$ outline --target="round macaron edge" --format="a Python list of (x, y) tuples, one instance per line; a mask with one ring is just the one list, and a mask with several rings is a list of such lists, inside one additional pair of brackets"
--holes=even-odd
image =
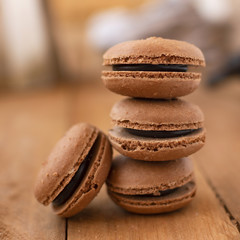
[(58, 215), (62, 217), (70, 217), (74, 215), (84, 209), (93, 199), (97, 195), (105, 181), (108, 175), (111, 166), (112, 156), (112, 149), (110, 143), (108, 139), (104, 133), (100, 132), (99, 135), (100, 139), (99, 140), (99, 147), (96, 151), (95, 159), (90, 160), (92, 161), (91, 166), (89, 166), (88, 171), (85, 175), (84, 178), (71, 197), (67, 201), (67, 202), (62, 205), (57, 207), (53, 206), (53, 211)]
[(123, 155), (127, 156), (134, 159), (146, 161), (165, 161), (172, 160), (188, 156), (194, 153), (200, 149), (204, 146), (206, 137), (205, 134), (205, 128), (202, 128), (201, 130), (182, 137), (171, 138), (161, 139), (137, 137), (126, 132), (122, 133), (121, 130), (125, 130), (120, 128), (118, 129), (121, 131), (116, 131), (116, 126), (115, 129), (109, 131), (108, 135), (110, 141), (112, 145), (117, 151)]
[(106, 183), (109, 190), (116, 193), (127, 195), (157, 194), (158, 195), (160, 191), (163, 191), (177, 188), (182, 186), (194, 179), (193, 164), (191, 159), (187, 157), (179, 159), (172, 161), (156, 162), (148, 162), (132, 159), (123, 155), (117, 155), (113, 160), (112, 166), (107, 179)]
[(34, 189), (34, 194), (37, 200), (44, 205), (50, 204), (58, 195), (70, 181), (75, 174), (79, 167), (81, 163), (85, 158), (90, 150), (96, 139), (98, 135), (99, 131), (96, 127), (86, 123), (80, 123), (72, 126), (65, 134), (55, 145), (48, 158), (42, 165), (41, 169), (38, 175)]
[(185, 72), (144, 72), (110, 71), (103, 71), (101, 77), (105, 87), (111, 91), (121, 95), (139, 98), (165, 99), (170, 99), (187, 95), (191, 93), (197, 89), (200, 83), (201, 79), (201, 73)]
[(170, 131), (190, 129), (198, 129), (203, 127), (204, 116), (200, 108), (196, 105), (192, 103), (179, 99), (167, 100), (145, 99), (125, 98), (115, 103), (111, 110), (110, 115), (112, 122), (114, 126), (139, 130), (152, 131)]
[(193, 199), (196, 193), (196, 185), (194, 181), (192, 182), (193, 186), (191, 188), (181, 194), (180, 193), (177, 197), (176, 195), (177, 191), (169, 195), (166, 195), (162, 197), (155, 197), (150, 200), (151, 201), (145, 199), (145, 201), (139, 197), (137, 199), (133, 197), (129, 196), (120, 195), (110, 191), (108, 191), (108, 193), (111, 198), (117, 205), (130, 212), (140, 214), (156, 214), (174, 211), (184, 207), (190, 203)]
[(114, 46), (107, 50), (103, 56), (103, 65), (128, 64), (184, 64), (198, 66), (205, 66), (205, 60), (203, 55), (200, 49), (193, 45), (187, 42), (168, 39), (164, 39), (159, 37), (152, 37), (146, 39), (131, 41), (120, 43)]

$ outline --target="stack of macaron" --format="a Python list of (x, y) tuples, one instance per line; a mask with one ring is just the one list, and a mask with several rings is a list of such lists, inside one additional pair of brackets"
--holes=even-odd
[(198, 68), (206, 65), (202, 52), (195, 46), (185, 42), (154, 37), (143, 40), (139, 40), (120, 43), (107, 50), (103, 57), (104, 65), (113, 68), (102, 72), (102, 78), (105, 85), (109, 90), (128, 97), (116, 103), (113, 107), (110, 114), (114, 127), (109, 132), (109, 138), (112, 145), (120, 154), (113, 161), (107, 181), (108, 193), (114, 202), (123, 208), (131, 212), (149, 214), (173, 211), (182, 207), (189, 203), (195, 195), (196, 189), (192, 160), (188, 156), (196, 152), (205, 144), (205, 130), (203, 125), (204, 117), (199, 107), (178, 98), (193, 92), (199, 85), (201, 78)]

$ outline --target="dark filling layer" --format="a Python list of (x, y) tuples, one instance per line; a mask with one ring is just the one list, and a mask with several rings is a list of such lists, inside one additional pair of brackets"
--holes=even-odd
[(192, 133), (199, 130), (200, 129), (190, 129), (174, 131), (148, 131), (132, 129), (126, 128), (126, 129), (130, 134), (142, 137), (151, 138), (171, 138), (184, 136)]
[(53, 200), (52, 204), (55, 206), (59, 206), (65, 203), (73, 194), (79, 186), (85, 175), (89, 166), (91, 160), (94, 154), (98, 140), (98, 137), (97, 139), (90, 150), (88, 154), (71, 180), (58, 196)]
[(157, 192), (159, 193), (151, 194), (138, 195), (134, 195), (134, 197), (153, 197), (164, 196), (172, 193), (176, 191), (178, 188), (174, 188), (176, 189), (169, 189), (162, 191)]
[(153, 198), (157, 198), (165, 196), (170, 195), (176, 192), (181, 192), (192, 191), (195, 186), (195, 182), (193, 180), (189, 182), (182, 186), (174, 188), (175, 189), (169, 189), (162, 191), (157, 192), (152, 194), (147, 194), (127, 195), (118, 193), (114, 193), (119, 195), (123, 196), (121, 197), (136, 199), (140, 199), (146, 198), (146, 201), (149, 198), (153, 200)]
[(186, 72), (188, 67), (186, 66), (188, 65), (172, 64), (160, 64), (156, 65), (148, 64), (122, 64), (118, 65), (113, 65), (112, 67), (113, 71), (148, 71), (167, 72)]

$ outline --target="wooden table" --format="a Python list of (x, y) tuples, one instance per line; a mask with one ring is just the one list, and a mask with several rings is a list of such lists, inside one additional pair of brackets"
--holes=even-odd
[(206, 126), (208, 131), (206, 146), (193, 156), (194, 160), (198, 186), (197, 196), (189, 206), (173, 213), (150, 216), (144, 216), (127, 213), (115, 205), (107, 196), (105, 186), (95, 200), (83, 211), (75, 217), (68, 219), (59, 218), (52, 213), (51, 208), (40, 205), (33, 197), (33, 190), (34, 182), (41, 163), (45, 159), (56, 142), (72, 124), (82, 121), (89, 122), (106, 131), (111, 127), (109, 113), (112, 106), (121, 96), (115, 95), (104, 89), (102, 85), (95, 85), (91, 84), (77, 87), (62, 87), (57, 89), (21, 94), (1, 94), (0, 99), (0, 234), (0, 239), (121, 239), (212, 239), (216, 240), (229, 239), (240, 239), (240, 186), (240, 96), (240, 82), (232, 81), (225, 86), (214, 90), (200, 90), (186, 98), (200, 105), (206, 116)]

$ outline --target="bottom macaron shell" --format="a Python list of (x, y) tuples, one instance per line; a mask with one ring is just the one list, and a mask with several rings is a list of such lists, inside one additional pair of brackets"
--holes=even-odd
[(91, 160), (90, 165), (83, 179), (78, 188), (67, 202), (62, 205), (58, 206), (52, 205), (54, 212), (59, 215), (63, 217), (70, 217), (74, 215), (79, 212), (86, 207), (97, 194), (100, 190), (102, 186), (106, 179), (110, 169), (112, 158), (112, 150), (109, 142), (104, 134), (100, 132), (99, 136), (99, 140), (98, 147), (95, 148), (99, 150), (95, 152), (93, 157)]
[(194, 153), (204, 146), (205, 140), (205, 130), (204, 128), (192, 133), (185, 136), (173, 138), (147, 138), (133, 135), (128, 132), (123, 128), (115, 127), (109, 131), (109, 138), (114, 148), (122, 154), (131, 158), (139, 160), (150, 161), (163, 161), (172, 160), (188, 156)]
[(181, 208), (187, 205), (194, 197), (196, 193), (196, 184), (192, 181), (181, 187), (172, 193), (167, 195), (157, 197), (157, 196), (153, 197), (125, 195), (112, 192), (108, 190), (108, 194), (115, 203), (126, 210), (130, 212), (141, 214), (157, 214), (161, 213), (170, 212)]
[(174, 72), (147, 72), (109, 71), (104, 71), (102, 75), (103, 82), (107, 88), (113, 92), (126, 96), (146, 98), (162, 98), (169, 99), (184, 96), (189, 94), (193, 92), (199, 86), (200, 80), (200, 73), (192, 73), (188, 72), (184, 73)]

